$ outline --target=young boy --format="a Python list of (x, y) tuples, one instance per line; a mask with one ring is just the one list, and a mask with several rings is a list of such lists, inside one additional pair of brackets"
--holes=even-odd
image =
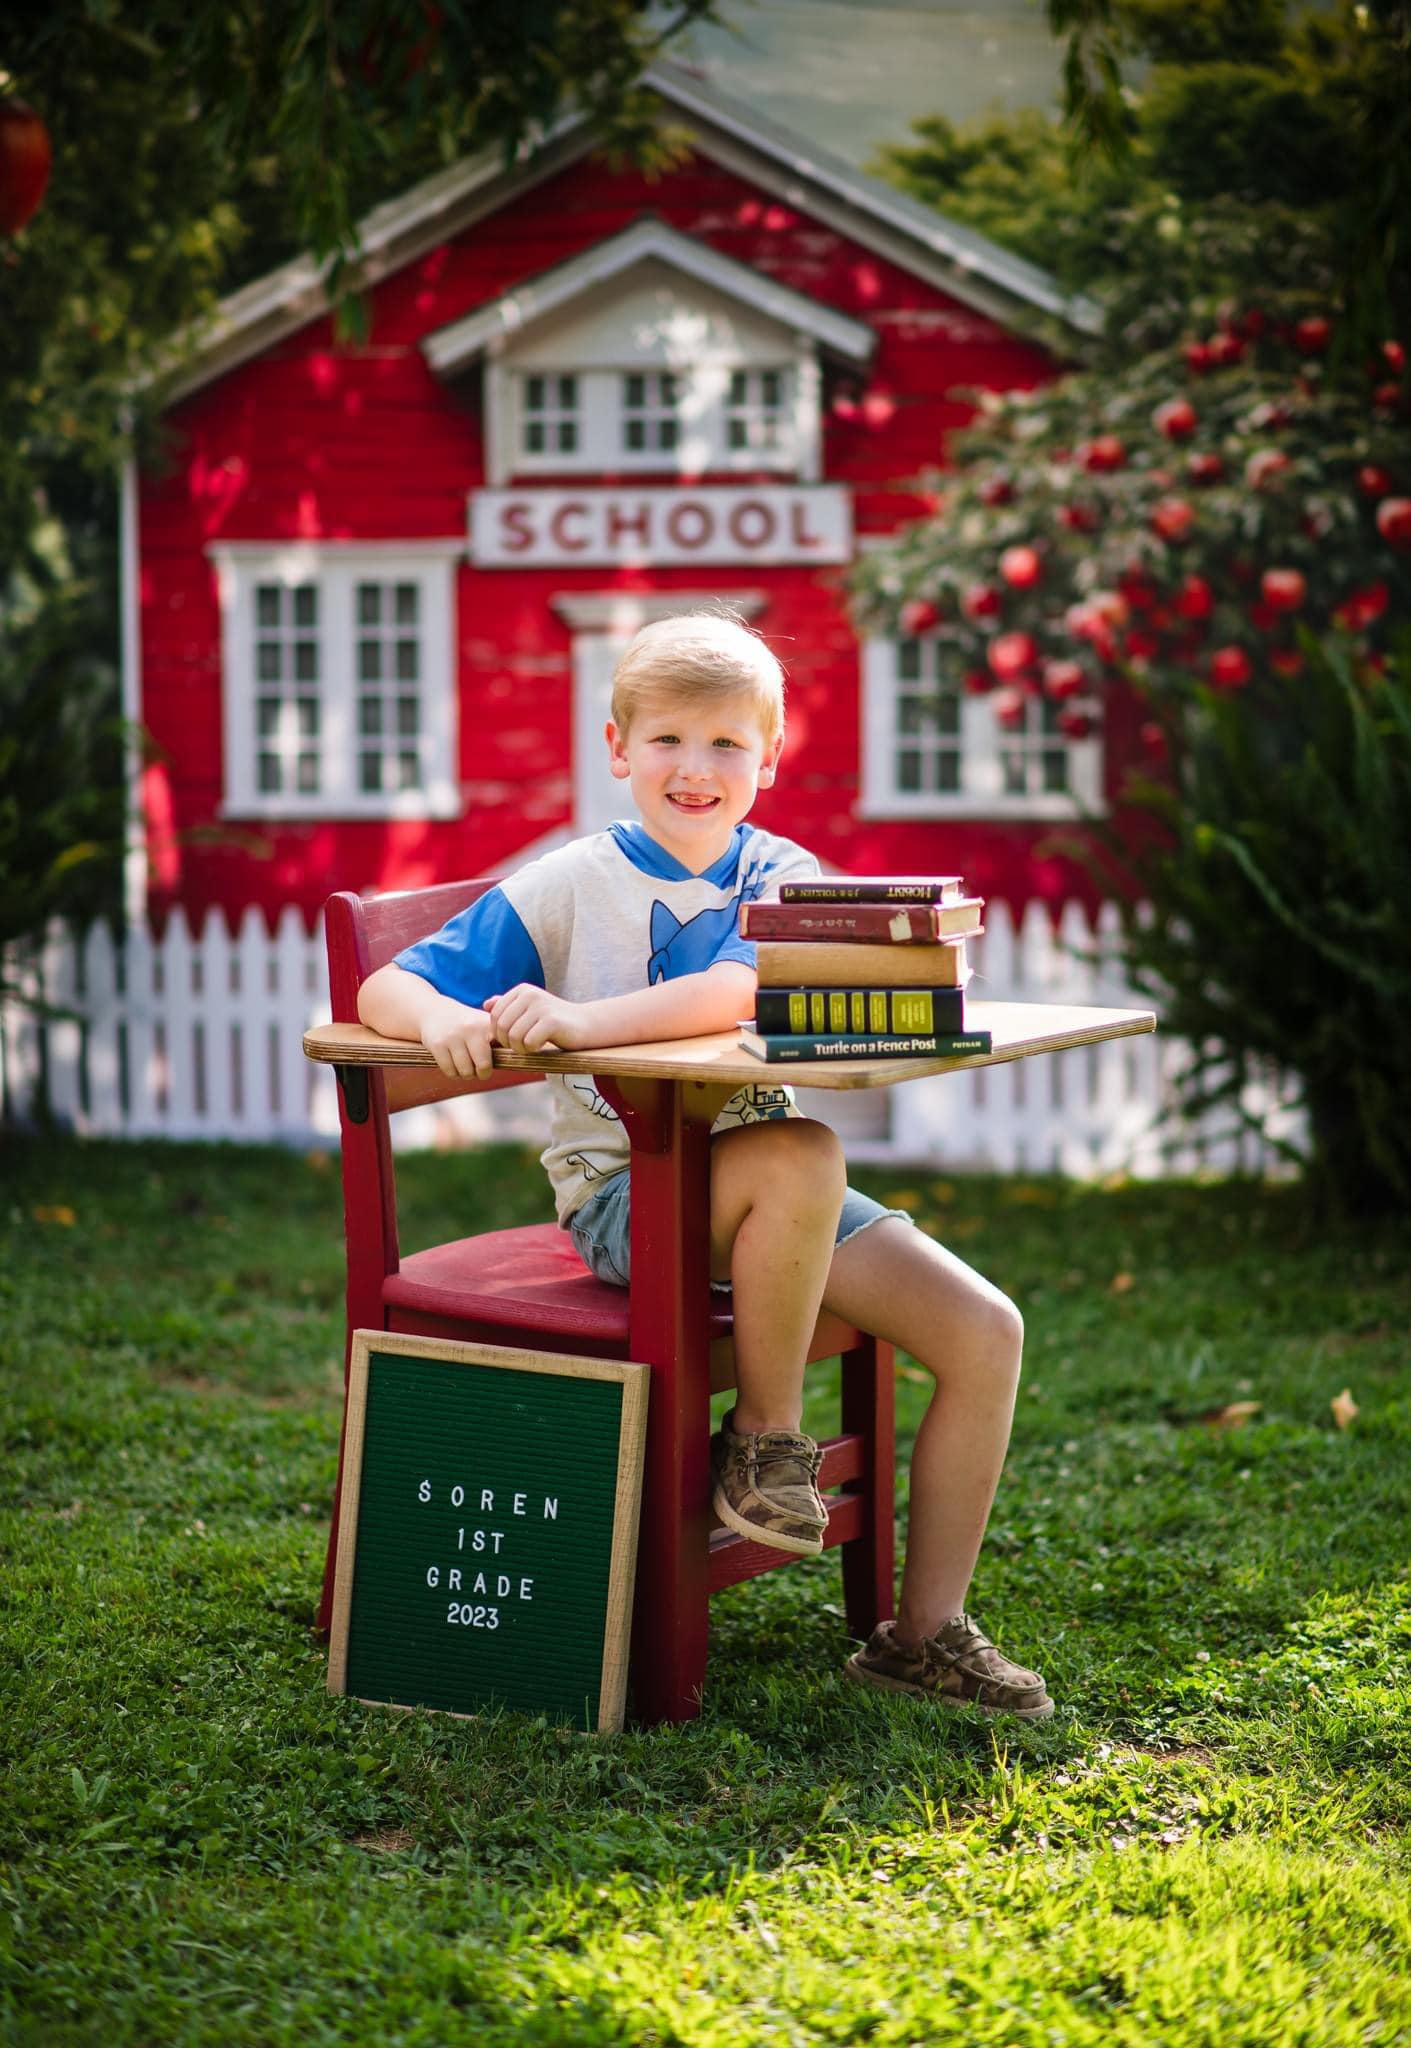
[[(377, 1031), (425, 1044), (446, 1076), (488, 1076), (495, 1042), (527, 1052), (664, 1040), (727, 1030), (754, 1012), (754, 946), (738, 935), (739, 907), (792, 878), (818, 874), (817, 861), (794, 843), (746, 825), (758, 789), (773, 785), (784, 741), (783, 671), (763, 640), (728, 615), (707, 612), (649, 624), (628, 645), (616, 670), (607, 739), (612, 775), (628, 783), (640, 818), (573, 842), (516, 872), (442, 929), (369, 977), (360, 994), (360, 1017)], [(1044, 1719), (1054, 1711), (1041, 1677), (1005, 1659), (964, 1613), (966, 1595), (1007, 1446), (1020, 1368), (1023, 1322), (1006, 1297), (896, 1212), (847, 1187), (841, 1145), (830, 1128), (801, 1116), (787, 1091), (770, 1080), (738, 1090), (713, 1125), (710, 1218), (712, 1283), (732, 1286), (737, 1402), (710, 1446), (714, 1507), (722, 1522), (760, 1543), (803, 1554), (820, 1551), (827, 1514), (817, 1489), (818, 1446), (800, 1431), (804, 1361), (820, 1306), (907, 1350), (933, 1373), (937, 1387), (915, 1440), (907, 1548), (898, 1610), (844, 1666), (851, 1679), (953, 1705)], [(629, 1145), (622, 1124), (583, 1076), (551, 1076), (555, 1117), (544, 1157), (561, 1222), (595, 1275), (626, 1285), (629, 1255)]]

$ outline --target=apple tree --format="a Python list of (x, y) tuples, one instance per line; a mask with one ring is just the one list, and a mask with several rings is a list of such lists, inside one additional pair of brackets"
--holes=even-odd
[[(1156, 287), (1108, 339), (1106, 359), (1031, 393), (973, 394), (975, 419), (947, 452), (950, 466), (925, 478), (936, 509), (858, 566), (854, 603), (867, 631), (935, 638), (959, 687), (986, 697), (1001, 728), (1106, 734), (1117, 785), (1113, 816), (1093, 823), (1084, 844), (1125, 905), (1124, 960), (1134, 982), (1162, 995), (1167, 1029), (1219, 1049), (1193, 1072), (1190, 1102), (1237, 1098), (1250, 1062), (1267, 1059), (1301, 1081), (1320, 1161), (1339, 1196), (1411, 1196), (1411, 938), (1391, 907), (1411, 871), (1411, 387), (1403, 337), (1386, 334), (1355, 363), (1338, 366), (1339, 302), (1314, 232), (1282, 221), (1283, 254), (1248, 267), (1244, 293), (1163, 301)], [(1165, 337), (1134, 350), (1134, 332)]]

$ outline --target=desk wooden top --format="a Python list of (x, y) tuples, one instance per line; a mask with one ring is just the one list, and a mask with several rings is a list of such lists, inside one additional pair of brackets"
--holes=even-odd
[[(991, 1065), (1155, 1030), (1152, 1011), (1042, 1004), (977, 1002), (966, 1005), (966, 1030), (992, 1033), (992, 1053), (957, 1059), (892, 1059), (771, 1063), (743, 1051), (736, 1031), (667, 1042), (596, 1048), (577, 1052), (524, 1054), (496, 1046), (493, 1055), (496, 1071), (539, 1073), (582, 1073), (742, 1085), (769, 1079), (781, 1084), (840, 1089), (871, 1088), (950, 1071)], [(364, 1025), (328, 1024), (312, 1028), (302, 1039), (306, 1056), (319, 1062), (352, 1066), (435, 1069), (430, 1051), (414, 1042), (384, 1038)]]

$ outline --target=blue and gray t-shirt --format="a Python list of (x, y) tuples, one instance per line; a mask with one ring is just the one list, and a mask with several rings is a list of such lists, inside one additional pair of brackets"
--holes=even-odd
[[(818, 875), (818, 861), (795, 843), (741, 823), (724, 855), (702, 875), (693, 875), (635, 822), (618, 822), (605, 831), (571, 842), (509, 876), (433, 935), (396, 955), (395, 964), (429, 981), (438, 991), (474, 1007), (522, 982), (543, 987), (573, 1003), (617, 996), (732, 960), (755, 966), (755, 946), (738, 935), (739, 905), (775, 891), (781, 882)], [(598, 1186), (628, 1163), (629, 1145), (621, 1120), (596, 1091), (591, 1075), (550, 1075), (554, 1099), (550, 1143), (541, 1158), (553, 1186), (559, 1223), (564, 1224)], [(771, 1081), (741, 1087), (727, 1102), (712, 1128), (716, 1131), (796, 1112), (789, 1090)]]

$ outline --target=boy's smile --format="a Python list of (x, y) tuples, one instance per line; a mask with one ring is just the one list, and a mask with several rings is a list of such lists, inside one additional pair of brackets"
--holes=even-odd
[(755, 697), (747, 691), (730, 697), (694, 701), (667, 693), (645, 699), (637, 708), (625, 735), (610, 721), (606, 729), (614, 777), (630, 780), (632, 797), (650, 835), (694, 874), (705, 871), (726, 851), (735, 828), (748, 814), (759, 788), (771, 786), (783, 740), (767, 741)]

